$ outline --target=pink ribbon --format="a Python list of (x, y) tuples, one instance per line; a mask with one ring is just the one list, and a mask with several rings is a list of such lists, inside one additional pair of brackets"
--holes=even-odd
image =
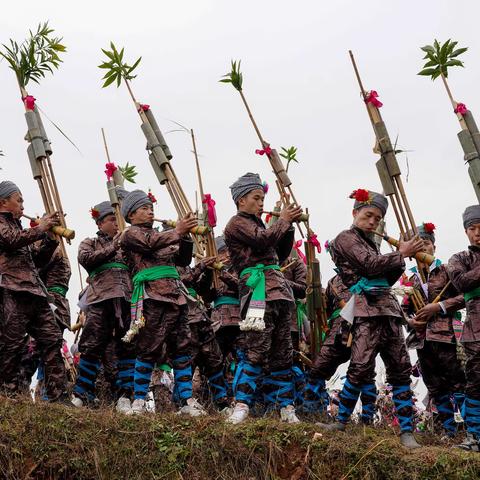
[(105, 168), (106, 168), (105, 173), (107, 177), (107, 179), (109, 182), (112, 178), (114, 173), (117, 169), (116, 165), (112, 162), (108, 162), (110, 163), (106, 163)]
[(23, 96), (22, 100), (24, 103), (26, 109), (29, 110), (33, 111), (35, 107), (35, 103), (36, 99), (32, 96), (30, 95), (28, 95), (24, 97)]
[(150, 105), (146, 104), (140, 104), (139, 107), (138, 111), (142, 110), (144, 112), (148, 111), (150, 109)]
[(457, 103), (455, 110), (454, 108), (454, 113), (464, 115), (467, 113), (467, 108), (465, 104), (461, 103)]
[(263, 155), (266, 154), (267, 156), (271, 154), (272, 153), (272, 149), (268, 145), (263, 149), (257, 149), (256, 148), (255, 153), (259, 155)]
[(297, 253), (298, 256), (306, 265), (307, 261), (306, 257), (305, 255), (300, 248), (302, 246), (303, 242), (302, 240), (299, 240), (295, 242), (293, 247)]
[(381, 108), (383, 105), (383, 103), (378, 100), (378, 94), (376, 91), (372, 90), (373, 91), (370, 91), (368, 96), (365, 101), (366, 103), (370, 103), (373, 105), (377, 108)]
[(211, 228), (216, 227), (217, 221), (216, 211), (215, 207), (216, 203), (213, 199), (210, 194), (205, 194), (204, 197), (203, 202), (207, 207), (207, 212), (208, 222)]
[(308, 243), (312, 244), (317, 250), (318, 253), (321, 253), (321, 246), (319, 242), (316, 234), (312, 232), (308, 237)]
[(147, 197), (148, 195), (148, 197), (152, 203), (157, 203), (157, 200), (153, 193), (150, 191), (149, 190)]

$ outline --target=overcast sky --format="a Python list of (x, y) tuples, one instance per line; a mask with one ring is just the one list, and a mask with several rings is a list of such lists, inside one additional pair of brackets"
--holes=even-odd
[[(105, 128), (113, 161), (118, 164), (133, 163), (138, 167), (137, 187), (151, 188), (158, 198), (157, 217), (175, 217), (166, 190), (158, 184), (149, 164), (139, 120), (125, 87), (101, 89), (101, 47), (106, 48), (112, 39), (130, 61), (143, 56), (133, 87), (140, 102), (150, 104), (164, 133), (174, 127), (169, 118), (195, 129), (206, 189), (218, 203), (219, 233), (235, 211), (227, 186), (246, 171), (258, 172), (272, 185), (274, 177), (265, 158), (254, 154), (259, 144), (237, 92), (231, 86), (218, 83), (218, 79), (229, 70), (230, 59), (242, 59), (244, 91), (265, 138), (275, 147), (296, 145), (300, 163), (291, 169), (294, 190), (301, 205), (310, 209), (312, 225), (322, 243), (350, 225), (352, 202), (347, 197), (354, 188), (381, 189), (374, 164), (377, 158), (372, 152), (374, 136), (348, 57), (348, 48), (354, 51), (366, 89), (376, 89), (384, 106), (381, 111), (391, 135), (408, 154), (410, 175), (406, 188), (417, 223), (428, 221), (437, 224), (438, 256), (444, 260), (467, 245), (460, 217), (464, 207), (477, 202), (456, 136), (460, 128), (441, 83), (416, 75), (422, 65), (420, 46), (450, 37), (471, 48), (464, 57), (466, 68), (453, 70), (450, 81), (455, 97), (480, 115), (477, 92), (480, 74), (477, 2), (468, 1), (292, 1), (276, 0), (234, 2), (215, 0), (61, 2), (48, 0), (4, 3), (0, 20), (0, 43), (12, 38), (20, 41), (40, 22), (48, 19), (69, 49), (59, 70), (28, 90), (48, 116), (72, 138), (84, 155), (80, 155), (46, 120), (46, 128), (54, 146), (53, 162), (69, 224), (78, 234), (69, 252), (73, 267), (79, 240), (95, 234), (95, 226), (89, 215), (90, 207), (106, 198), (104, 167), (105, 159), (100, 129)], [(23, 109), (13, 73), (3, 61), (0, 65), (0, 148), (3, 152), (1, 177), (15, 181), (24, 192), (26, 213), (42, 213), (41, 200), (27, 161)], [(172, 164), (192, 203), (197, 186), (188, 136), (179, 132), (166, 135), (174, 156)], [(321, 261), (325, 283), (333, 274), (331, 261), (323, 251)], [(386, 216), (390, 235), (399, 234), (391, 210)], [(78, 295), (78, 275), (74, 267), (70, 298)], [(273, 187), (266, 199), (270, 207), (277, 199)], [(407, 172), (405, 155), (398, 157), (403, 171)]]

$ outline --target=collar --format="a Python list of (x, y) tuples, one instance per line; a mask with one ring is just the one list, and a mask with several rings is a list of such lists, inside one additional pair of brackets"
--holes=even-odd
[[(431, 272), (442, 265), (442, 261), (441, 260), (437, 258), (430, 266), (429, 268), (429, 272)], [(418, 273), (417, 267), (415, 266), (409, 269), (412, 273)]]
[(469, 245), (468, 248), (470, 251), (476, 252), (480, 252), (480, 247), (472, 245)]
[(363, 230), (359, 228), (352, 224), (351, 229), (351, 230), (355, 232), (365, 241), (377, 251), (377, 253), (380, 253), (376, 244), (373, 240), (372, 238), (368, 237), (368, 236)]
[(238, 216), (249, 219), (254, 221), (258, 224), (264, 227), (265, 227), (265, 225), (261, 218), (256, 215), (247, 213), (242, 211), (238, 211), (237, 213), (237, 217)]

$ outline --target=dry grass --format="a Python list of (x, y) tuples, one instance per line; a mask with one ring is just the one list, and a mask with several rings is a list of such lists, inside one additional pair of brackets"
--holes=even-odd
[(425, 448), (414, 452), (404, 451), (391, 431), (357, 427), (353, 427), (346, 433), (316, 435), (317, 431), (313, 424), (284, 425), (273, 419), (259, 419), (237, 427), (227, 426), (219, 417), (211, 416), (199, 419), (188, 419), (171, 415), (161, 415), (130, 418), (105, 409), (100, 411), (75, 410), (60, 406), (40, 404), (35, 405), (28, 401), (12, 401), (1, 399), (0, 404), (0, 478), (17, 479), (186, 479), (190, 480), (201, 479), (335, 479), (476, 479), (480, 478), (480, 455), (462, 452), (440, 444), (438, 440), (431, 437), (419, 438)]

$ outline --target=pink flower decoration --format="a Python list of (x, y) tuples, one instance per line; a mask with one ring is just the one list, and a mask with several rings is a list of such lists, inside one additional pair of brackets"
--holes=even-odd
[(157, 201), (153, 193), (149, 190), (148, 195), (147, 195), (151, 202), (153, 203), (157, 203)]
[(454, 108), (454, 113), (464, 115), (467, 113), (467, 108), (465, 104), (461, 103), (457, 103), (455, 110)]
[(144, 113), (145, 112), (149, 110), (150, 110), (150, 105), (146, 104), (140, 104), (139, 108), (139, 112), (141, 109)]
[(265, 153), (268, 157), (270, 154), (271, 156), (272, 150), (268, 145), (263, 149), (259, 149), (255, 150), (255, 153), (259, 155), (264, 155)]
[(381, 108), (383, 105), (383, 103), (378, 100), (378, 94), (376, 91), (372, 90), (373, 91), (370, 91), (366, 99), (365, 100), (366, 103), (370, 103), (373, 105), (377, 108)]
[(217, 223), (216, 209), (215, 208), (216, 203), (213, 199), (210, 194), (205, 194), (204, 196), (203, 203), (206, 204), (207, 208), (207, 212), (208, 222), (210, 227), (215, 227)]
[(321, 246), (319, 242), (316, 234), (312, 232), (308, 235), (308, 239), (307, 242), (311, 244), (316, 248), (318, 253), (321, 253)]
[(269, 190), (269, 185), (268, 183), (264, 181), (263, 184), (263, 190), (265, 194), (267, 194)]
[(106, 168), (105, 173), (107, 177), (107, 179), (109, 182), (112, 178), (114, 173), (117, 169), (116, 165), (112, 162), (108, 163), (106, 163), (105, 168)]
[(32, 96), (30, 95), (28, 95), (24, 97), (23, 96), (22, 100), (24, 103), (26, 109), (29, 110), (33, 111), (35, 107), (35, 103), (36, 99)]

